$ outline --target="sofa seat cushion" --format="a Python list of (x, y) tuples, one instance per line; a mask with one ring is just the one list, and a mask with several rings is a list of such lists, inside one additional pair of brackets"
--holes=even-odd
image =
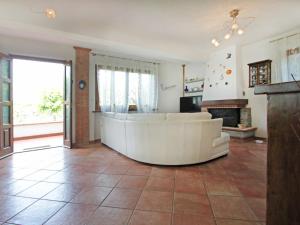
[(198, 113), (168, 113), (167, 116), (167, 120), (207, 120), (211, 119), (212, 115), (210, 113), (206, 112), (200, 112)]

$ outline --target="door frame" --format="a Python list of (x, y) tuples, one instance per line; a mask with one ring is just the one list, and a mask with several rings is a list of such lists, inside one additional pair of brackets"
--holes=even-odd
[[(13, 100), (12, 102), (13, 96), (13, 85), (12, 63), (12, 59), (9, 54), (5, 54), (0, 52), (0, 59), (4, 59), (9, 61), (9, 78), (4, 81), (1, 73), (0, 76), (0, 126), (0, 158), (4, 157), (7, 155), (11, 154), (13, 151)], [(9, 101), (5, 102), (4, 103), (2, 94), (3, 95), (2, 91), (4, 82), (10, 84), (9, 89), (10, 87), (9, 96)], [(5, 105), (9, 106), (10, 111), (9, 116), (9, 122), (11, 122), (7, 125), (3, 125), (3, 105)], [(4, 144), (5, 144), (3, 140), (4, 136), (4, 132), (5, 130), (9, 130), (9, 147), (5, 147)]]
[[(12, 59), (10, 60), (17, 59), (33, 61), (44, 62), (52, 63), (63, 64), (65, 67), (65, 69), (67, 65), (70, 65), (71, 79), (71, 89), (70, 87), (71, 94), (71, 98), (70, 105), (71, 109), (70, 126), (70, 144), (67, 146), (65, 147), (71, 148), (72, 144), (73, 131), (72, 128), (72, 120), (73, 114), (72, 116), (73, 110), (73, 104), (72, 100), (73, 96), (72, 97), (73, 91), (73, 78), (72, 61), (70, 60), (63, 60), (59, 59), (47, 58), (31, 56), (22, 55), (12, 54), (7, 55)], [(66, 139), (65, 138), (66, 134), (65, 123), (65, 110), (63, 110), (64, 121), (63, 122), (63, 139)], [(65, 100), (65, 90), (66, 88), (64, 83), (64, 85), (63, 96)], [(63, 78), (65, 84), (65, 72)], [(63, 145), (65, 145), (65, 140), (64, 140), (63, 141)], [(64, 101), (64, 105), (65, 107), (65, 103)]]

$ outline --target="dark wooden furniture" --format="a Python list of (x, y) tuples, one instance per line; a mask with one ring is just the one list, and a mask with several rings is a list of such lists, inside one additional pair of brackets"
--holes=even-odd
[(268, 98), (268, 145), (267, 168), (267, 225), (293, 225), (300, 224), (300, 137), (300, 87), (294, 82), (289, 82), (285, 83), (255, 86), (255, 94), (267, 94)]
[(255, 85), (270, 84), (271, 82), (271, 60), (263, 60), (265, 61), (261, 61), (253, 63), (248, 64), (249, 68), (249, 87), (254, 87)]

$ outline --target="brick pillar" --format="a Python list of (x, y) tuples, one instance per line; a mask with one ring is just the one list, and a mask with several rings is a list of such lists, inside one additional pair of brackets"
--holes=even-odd
[[(74, 47), (76, 55), (75, 64), (75, 138), (76, 146), (81, 146), (89, 144), (89, 54), (91, 49), (84, 48), (78, 47)], [(85, 87), (82, 89), (79, 88), (80, 81), (81, 83), (85, 82)]]

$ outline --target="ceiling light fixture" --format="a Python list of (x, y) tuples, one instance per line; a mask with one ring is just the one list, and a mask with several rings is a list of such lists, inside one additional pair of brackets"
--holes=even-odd
[[(249, 21), (245, 24), (241, 19), (238, 20), (239, 13), (239, 9), (234, 9), (228, 13), (231, 18), (231, 20), (230, 21), (225, 23), (224, 25), (224, 29), (226, 32), (227, 33), (223, 36), (226, 41), (236, 34), (240, 35), (244, 34), (244, 29), (253, 21), (254, 17), (243, 18)], [(215, 47), (218, 47), (220, 44), (217, 38), (213, 38), (211, 42)]]
[(44, 11), (46, 16), (50, 19), (55, 19), (56, 17), (56, 11), (54, 9), (48, 8)]

